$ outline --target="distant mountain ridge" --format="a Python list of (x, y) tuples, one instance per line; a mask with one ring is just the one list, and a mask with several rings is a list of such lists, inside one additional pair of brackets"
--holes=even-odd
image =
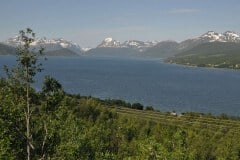
[[(57, 39), (50, 39), (44, 38), (38, 39), (31, 45), (37, 48), (41, 46), (45, 48), (45, 51), (47, 55), (63, 55), (67, 56), (68, 55), (83, 55), (81, 54), (96, 56), (122, 56), (129, 57), (127, 56), (133, 57), (137, 56), (138, 57), (147, 57), (168, 58), (194, 49), (194, 48), (206, 43), (214, 44), (216, 42), (227, 43), (231, 43), (234, 45), (240, 44), (240, 37), (238, 33), (231, 31), (227, 31), (223, 33), (219, 33), (212, 31), (208, 31), (200, 36), (193, 38), (185, 40), (179, 43), (175, 41), (149, 41), (129, 40), (122, 42), (115, 40), (112, 38), (106, 38), (98, 45), (94, 48), (82, 48), (77, 44), (70, 41), (65, 40), (61, 38)], [(16, 37), (10, 38), (2, 44), (2, 46), (0, 49), (0, 54), (6, 54), (6, 48), (12, 48), (17, 46), (22, 43), (17, 36)], [(4, 48), (3, 45), (7, 45)], [(64, 52), (68, 52), (65, 55)], [(233, 46), (231, 45), (225, 45), (228, 46)]]
[(205, 43), (218, 42), (229, 42), (240, 43), (240, 36), (236, 33), (231, 31), (227, 31), (222, 34), (213, 31), (209, 31), (204, 34), (196, 38), (190, 39), (188, 39), (179, 43), (178, 50), (181, 51), (185, 51), (193, 48), (197, 46)]
[(225, 68), (240, 69), (240, 35), (234, 32), (228, 31), (221, 34), (211, 31), (209, 31), (201, 36), (193, 39), (189, 39), (180, 43), (178, 47), (178, 52), (174, 55), (166, 59), (167, 62), (180, 64), (194, 66), (206, 67)]
[[(46, 55), (57, 55), (64, 56), (71, 55), (79, 55), (83, 53), (81, 52), (84, 52), (81, 47), (77, 44), (70, 41), (65, 40), (61, 38), (57, 39), (54, 39), (41, 38), (37, 39), (32, 43), (31, 42), (31, 47), (38, 48), (43, 47), (45, 50)], [(10, 46), (15, 48), (23, 43), (18, 36), (14, 36), (16, 37), (10, 38), (4, 42), (5, 45)], [(58, 54), (57, 54), (57, 50), (60, 53)], [(72, 54), (67, 54), (67, 53), (71, 53)], [(65, 51), (66, 53), (63, 52)]]
[[(171, 57), (180, 53), (183, 52), (190, 50), (196, 47), (205, 43), (211, 43), (216, 42), (231, 43), (229, 42), (236, 44), (240, 43), (240, 36), (236, 32), (228, 31), (227, 31), (223, 33), (218, 33), (213, 31), (209, 31), (204, 34), (198, 37), (190, 39), (188, 39), (179, 43), (175, 41), (161, 41), (163, 42), (155, 41), (149, 41), (145, 42), (136, 40), (131, 40), (125, 41), (122, 43), (119, 41), (115, 40), (112, 38), (107, 38), (102, 41), (96, 48), (92, 48), (85, 53), (89, 55), (104, 56), (111, 56), (110, 50), (112, 52), (112, 56), (117, 56), (115, 55), (122, 56), (137, 56), (150, 57), (165, 58)], [(128, 53), (122, 53), (125, 52), (128, 51)], [(126, 49), (124, 51), (123, 48), (125, 48)], [(127, 47), (128, 50), (126, 50)]]
[(116, 57), (127, 56), (131, 57), (138, 56), (142, 56), (142, 54), (141, 53), (154, 46), (159, 42), (155, 41), (149, 41), (145, 42), (136, 40), (131, 40), (125, 41), (122, 43), (119, 41), (115, 40), (112, 38), (106, 38), (95, 48), (93, 48), (89, 50), (85, 53), (86, 55), (103, 56), (112, 56)]
[(106, 38), (95, 48), (130, 48), (139, 49), (139, 51), (143, 51), (141, 49), (152, 47), (158, 43), (158, 41), (149, 41), (145, 42), (137, 40), (129, 40), (125, 41), (122, 43), (120, 43), (120, 41), (115, 40), (112, 38)]

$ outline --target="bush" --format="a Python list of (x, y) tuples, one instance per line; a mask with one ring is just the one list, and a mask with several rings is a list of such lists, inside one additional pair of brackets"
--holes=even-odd
[(131, 106), (132, 110), (133, 109), (143, 110), (144, 106), (142, 104), (138, 103), (133, 103)]
[(154, 108), (151, 106), (147, 106), (145, 110), (154, 111)]

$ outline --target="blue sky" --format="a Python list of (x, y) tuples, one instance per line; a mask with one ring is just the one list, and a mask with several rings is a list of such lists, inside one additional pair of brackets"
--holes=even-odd
[(121, 41), (133, 39), (142, 40), (172, 40), (181, 41), (185, 39), (195, 37), (211, 30), (218, 32), (224, 32), (228, 30), (238, 32), (240, 32), (240, 0), (1, 0), (0, 5), (0, 42), (17, 34), (19, 30), (30, 27), (36, 32), (38, 37), (57, 38), (61, 37), (65, 39), (74, 41), (84, 47), (93, 47), (102, 41), (105, 37), (112, 37), (117, 40)]

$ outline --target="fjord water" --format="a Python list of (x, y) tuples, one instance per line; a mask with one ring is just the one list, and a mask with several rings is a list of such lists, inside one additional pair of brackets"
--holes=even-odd
[[(189, 67), (164, 63), (158, 59), (138, 59), (116, 58), (104, 58), (81, 56), (83, 57), (49, 57), (48, 60), (43, 62), (45, 70), (37, 77), (38, 81), (35, 87), (39, 90), (41, 87), (42, 80), (44, 75), (50, 75), (56, 78), (63, 86), (65, 90), (70, 93), (75, 93), (83, 95), (89, 95), (105, 99), (106, 98), (122, 99), (128, 102), (139, 102), (145, 105), (151, 105), (162, 111), (193, 112), (199, 112), (217, 114), (225, 113), (226, 114), (236, 116), (240, 116), (240, 70), (216, 69)], [(0, 65), (12, 65), (14, 63), (14, 58), (10, 56), (0, 56)]]

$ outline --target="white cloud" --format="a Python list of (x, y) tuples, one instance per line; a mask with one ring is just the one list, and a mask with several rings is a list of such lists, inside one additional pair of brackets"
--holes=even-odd
[(168, 11), (168, 13), (175, 14), (185, 14), (194, 13), (201, 12), (199, 11), (201, 10), (197, 9), (183, 8), (181, 9), (175, 9)]

